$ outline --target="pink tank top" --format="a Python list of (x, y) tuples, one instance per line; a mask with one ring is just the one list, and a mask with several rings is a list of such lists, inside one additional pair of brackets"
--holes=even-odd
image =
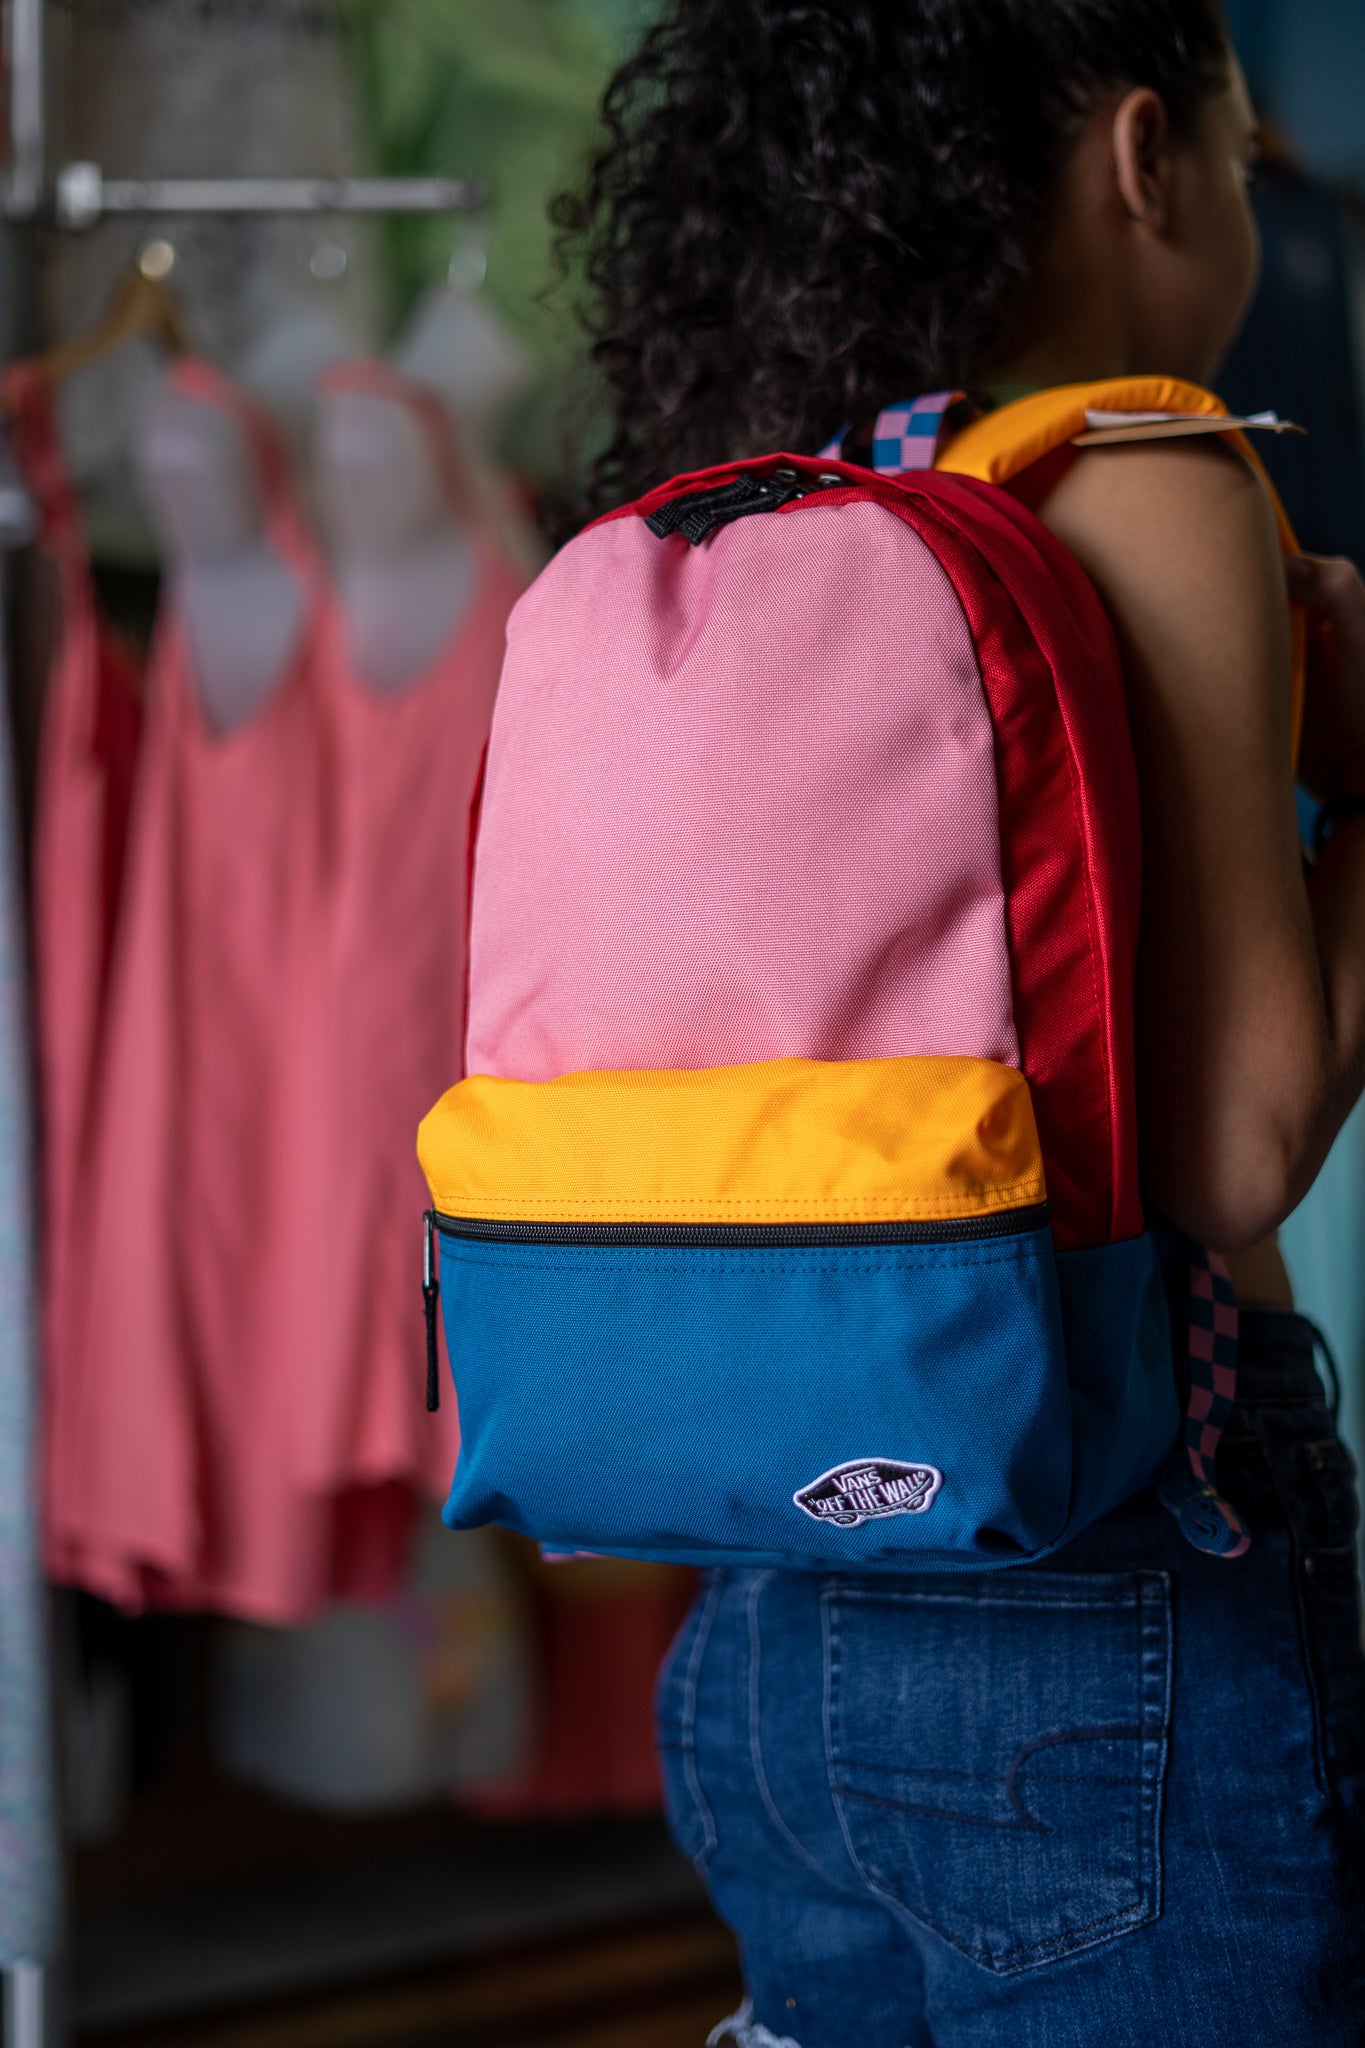
[(67, 1440), (79, 1303), (83, 1296), (80, 1207), (89, 1167), (91, 1122), (141, 720), (142, 667), (134, 649), (111, 631), (97, 607), (76, 496), (65, 470), (49, 382), (36, 367), (17, 365), (0, 382), (18, 468), (38, 512), (38, 545), (53, 571), (57, 632), (44, 687), (35, 807), (32, 883), (40, 1152), (40, 1304), (43, 1370), (43, 1441), (48, 1486), (54, 1457)]
[(474, 817), (509, 613), (524, 582), (476, 520), (445, 408), (423, 386), (379, 363), (355, 363), (326, 373), (326, 388), (373, 391), (410, 409), (419, 421), (476, 564), (472, 588), (445, 644), (422, 673), (397, 690), (376, 690), (355, 668), (343, 608), (334, 597), (327, 618), (317, 677), (332, 747), (334, 807), (329, 869), (327, 1025), (305, 1083), (311, 1107), (308, 1147), (325, 1194), (297, 1219), (310, 1229), (312, 1284), (307, 1290), (308, 1345), (326, 1364), (328, 1398), (306, 1400), (300, 1408), (302, 1467), (311, 1485), (332, 1486), (344, 1475), (369, 1481), (416, 1476), (432, 1495), (443, 1499), (459, 1441), (454, 1402), (428, 1416), (421, 1398), (421, 1332), (414, 1318), (414, 1278), (426, 1192), (411, 1140), (417, 1119), (463, 1068), (468, 909)]
[(300, 578), (307, 600), (298, 639), (271, 694), (243, 726), (218, 736), (204, 722), (174, 589), (158, 628), (94, 1167), (84, 1207), (92, 1278), (81, 1349), (79, 1421), (54, 1490), (50, 1549), (56, 1569), (123, 1603), (209, 1607), (272, 1623), (303, 1619), (331, 1596), (384, 1597), (397, 1585), (418, 1493), (443, 1494), (456, 1445), (453, 1403), (436, 1423), (425, 1414), (422, 1327), (415, 1285), (424, 1194), (410, 1135), (424, 1107), (460, 1067), (464, 1007), (464, 914), (452, 916), (451, 875), (467, 898), (473, 804), (516, 577), (490, 552), (449, 646), (405, 692), (380, 697), (351, 671), (344, 621), (291, 502), (275, 436), (247, 400), (211, 370), (190, 364), (173, 373), (177, 388), (236, 417), (254, 448), (274, 551)]
[(254, 451), (272, 548), (304, 584), (303, 625), (272, 693), (246, 724), (220, 737), (204, 723), (175, 588), (169, 590), (156, 634), (91, 1169), (79, 1201), (89, 1268), (72, 1427), (53, 1476), (49, 1547), (53, 1569), (123, 1603), (218, 1607), (266, 1621), (306, 1614), (362, 1562), (359, 1582), (387, 1586), (402, 1552), (410, 1503), (405, 1496), (364, 1502), (376, 1526), (338, 1563), (338, 1501), (307, 1494), (295, 1480), (292, 1417), (312, 1361), (297, 1354), (282, 1314), (290, 1205), (311, 1190), (291, 1111), (291, 1084), (319, 1030), (323, 992), (327, 759), (317, 674), (326, 603), (322, 575), (290, 502), (279, 448), (263, 416), (207, 365), (181, 364), (172, 374), (175, 389), (233, 415)]

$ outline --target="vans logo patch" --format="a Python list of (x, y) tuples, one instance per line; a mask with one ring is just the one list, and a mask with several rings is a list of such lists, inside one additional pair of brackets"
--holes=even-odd
[(867, 1519), (926, 1512), (942, 1485), (943, 1474), (935, 1467), (882, 1458), (847, 1462), (825, 1473), (793, 1495), (794, 1504), (817, 1521), (830, 1522), (839, 1527), (853, 1527)]

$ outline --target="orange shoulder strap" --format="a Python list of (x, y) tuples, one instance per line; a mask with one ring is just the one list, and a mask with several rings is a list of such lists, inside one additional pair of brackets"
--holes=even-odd
[[(1225, 404), (1209, 390), (1173, 378), (1135, 377), (1046, 388), (1004, 405), (965, 426), (949, 440), (936, 458), (936, 468), (1003, 485), (1043, 457), (1087, 431), (1087, 411), (1126, 412), (1164, 412), (1217, 417), (1226, 415)], [(1307, 621), (1301, 607), (1291, 606), (1292, 681), (1291, 708), (1292, 758), (1297, 763), (1306, 673)], [(1297, 540), (1262, 463), (1246, 434), (1231, 430), (1220, 437), (1234, 445), (1262, 478), (1271, 501), (1284, 554), (1297, 553)]]

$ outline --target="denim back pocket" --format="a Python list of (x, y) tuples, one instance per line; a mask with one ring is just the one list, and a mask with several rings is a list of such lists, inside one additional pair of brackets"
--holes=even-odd
[(984, 1968), (1005, 1974), (1058, 1959), (1146, 1924), (1160, 1911), (1159, 1822), (1170, 1708), (1171, 1635), (1169, 1579), (1162, 1571), (1082, 1575), (1031, 1570), (1017, 1577), (887, 1584), (835, 1579), (824, 1590), (828, 1767), (832, 1792), (850, 1854), (869, 1884)]

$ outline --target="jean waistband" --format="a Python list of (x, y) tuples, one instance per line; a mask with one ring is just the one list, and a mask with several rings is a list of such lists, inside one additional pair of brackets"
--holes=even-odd
[(1313, 1320), (1297, 1310), (1263, 1307), (1241, 1307), (1238, 1320), (1237, 1403), (1325, 1398), (1334, 1420), (1340, 1404), (1340, 1374), (1326, 1337)]

